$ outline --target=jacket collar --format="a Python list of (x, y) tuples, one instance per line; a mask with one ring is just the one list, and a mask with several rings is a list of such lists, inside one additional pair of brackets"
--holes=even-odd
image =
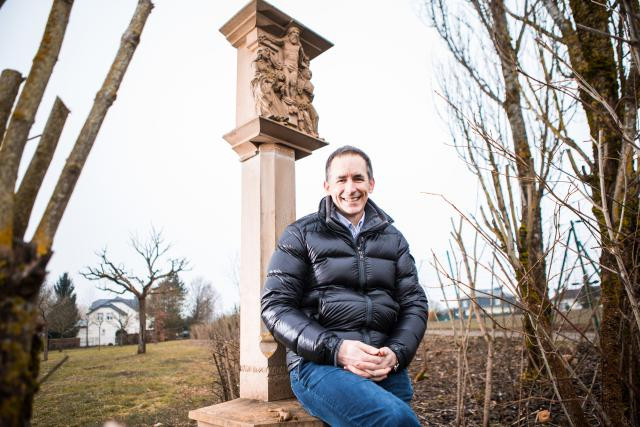
[[(382, 229), (393, 222), (393, 219), (380, 208), (370, 199), (368, 199), (365, 208), (365, 221), (361, 229), (360, 234), (368, 231)], [(341, 229), (348, 231), (344, 225), (340, 223), (336, 212), (336, 208), (330, 196), (326, 195), (320, 202), (318, 212), (319, 219), (321, 220), (333, 228), (337, 226)]]

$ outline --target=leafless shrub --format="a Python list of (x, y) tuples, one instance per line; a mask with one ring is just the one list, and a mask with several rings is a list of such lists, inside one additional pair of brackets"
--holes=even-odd
[(239, 377), (240, 369), (239, 346), (239, 313), (237, 310), (230, 314), (224, 315), (213, 321), (207, 324), (197, 324), (192, 326), (190, 332), (192, 338), (209, 340), (212, 362), (214, 366), (217, 376), (214, 381), (214, 391), (218, 396), (221, 401), (227, 401), (239, 397)]

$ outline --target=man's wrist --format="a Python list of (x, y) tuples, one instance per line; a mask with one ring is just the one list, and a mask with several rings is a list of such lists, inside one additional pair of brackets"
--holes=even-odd
[(335, 346), (333, 352), (334, 350), (333, 357), (333, 365), (337, 367), (339, 367), (338, 356), (340, 348), (344, 340), (343, 339), (339, 339), (338, 343)]
[(401, 364), (401, 360), (400, 356), (401, 352), (400, 346), (396, 344), (392, 344), (387, 347), (393, 352), (394, 356), (395, 354), (396, 361), (393, 367), (392, 368), (392, 372), (398, 372), (400, 369)]

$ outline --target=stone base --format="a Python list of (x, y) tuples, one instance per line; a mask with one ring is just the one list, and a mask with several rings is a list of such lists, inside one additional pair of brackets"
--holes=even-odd
[[(240, 398), (234, 400), (211, 406), (189, 411), (189, 418), (197, 421), (198, 427), (222, 426), (227, 427), (242, 427), (259, 426), (266, 427), (283, 425), (301, 427), (321, 427), (325, 424), (318, 419), (307, 414), (296, 399), (291, 399), (269, 402)], [(287, 413), (292, 417), (287, 421), (279, 421), (280, 417)]]

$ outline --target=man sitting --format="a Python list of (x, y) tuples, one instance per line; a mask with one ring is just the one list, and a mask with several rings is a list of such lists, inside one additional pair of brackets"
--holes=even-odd
[(287, 347), (287, 363), (293, 392), (308, 412), (333, 426), (418, 426), (419, 422), (409, 405), (413, 392), (406, 368), (411, 361), (425, 332), (428, 307), (425, 294), (418, 282), (416, 267), (405, 238), (392, 224), (393, 220), (368, 198), (375, 185), (370, 159), (362, 150), (346, 145), (330, 155), (326, 164), (324, 188), (328, 194), (320, 203), (318, 212), (301, 218), (286, 228), (271, 259), (262, 298), (262, 319), (275, 338)]

